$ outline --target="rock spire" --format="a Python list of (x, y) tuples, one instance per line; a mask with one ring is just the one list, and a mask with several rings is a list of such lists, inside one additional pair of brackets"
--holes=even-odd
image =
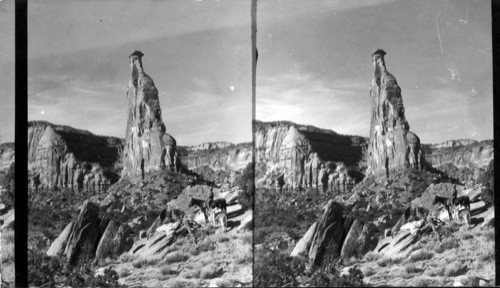
[(144, 72), (142, 61), (143, 53), (136, 50), (129, 57), (131, 70), (131, 74), (127, 92), (128, 104), (128, 117), (126, 131), (126, 142), (123, 155), (123, 167), (122, 176), (141, 176), (150, 171), (168, 169), (175, 171), (180, 167), (180, 163), (177, 152), (175, 139), (166, 133), (166, 129), (161, 116), (161, 110), (158, 95), (158, 91), (154, 84), (153, 80)]
[(420, 140), (417, 135), (409, 131), (409, 125), (406, 119), (401, 90), (394, 76), (387, 71), (384, 58), (387, 53), (383, 50), (379, 49), (372, 54), (374, 70), (370, 93), (371, 101), (371, 115), (370, 138), (368, 150), (368, 168), (367, 175), (373, 175), (384, 174), (388, 177), (391, 170), (395, 169), (411, 167), (421, 169), (423, 164), (423, 157), (420, 145)]

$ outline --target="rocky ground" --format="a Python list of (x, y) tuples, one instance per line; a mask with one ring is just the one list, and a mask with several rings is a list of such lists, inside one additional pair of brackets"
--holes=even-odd
[[(468, 195), (472, 200), (472, 229), (449, 220), (440, 206), (431, 204), (433, 195), (450, 196), (452, 189), (452, 180), (443, 178), (442, 174), (411, 169), (393, 173), (390, 178), (382, 181), (372, 178), (366, 179), (346, 193), (332, 191), (321, 193), (312, 188), (303, 191), (281, 192), (274, 189), (258, 188), (256, 198), (256, 226), (255, 230), (256, 268), (255, 275), (258, 286), (272, 285), (276, 286), (289, 285), (313, 286), (318, 285), (346, 285), (393, 286), (451, 286), (455, 284), (474, 285), (490, 285), (494, 277), (494, 220), (493, 207), (486, 202), (489, 194), (481, 184), (470, 187), (457, 185), (459, 195)], [(433, 233), (428, 223), (415, 215), (415, 207), (424, 207), (425, 211), (445, 221), (438, 226), (438, 235)], [(321, 273), (313, 273), (308, 266), (319, 258)], [(271, 282), (280, 277), (271, 278), (265, 270), (281, 275), (280, 281)], [(340, 203), (330, 212), (324, 212), (329, 203)], [(355, 267), (360, 273), (348, 274), (347, 269)], [(328, 245), (321, 243), (323, 236), (329, 238)], [(384, 235), (393, 231), (394, 237)], [(326, 233), (327, 225), (333, 232)], [(316, 221), (318, 227), (310, 227)], [(412, 226), (411, 230), (402, 230)], [(311, 252), (316, 249), (321, 252)]]
[[(238, 202), (239, 189), (228, 184), (216, 186), (189, 172), (181, 173), (165, 171), (145, 175), (145, 179), (122, 179), (106, 190), (96, 191), (75, 191), (68, 189), (30, 191), (29, 250), (31, 270), (30, 283), (35, 287), (51, 282), (57, 286), (66, 285), (79, 288), (76, 282), (86, 285), (101, 285), (110, 281), (125, 287), (188, 287), (195, 285), (247, 286), (251, 283), (252, 239), (251, 227), (252, 211), (246, 211)], [(205, 199), (211, 189), (216, 198), (225, 198), (228, 203), (229, 232), (225, 233), (216, 227), (205, 227), (204, 219), (196, 207), (187, 207), (190, 197)], [(168, 206), (182, 210), (190, 221), (197, 239), (196, 245), (183, 228), (170, 231), (156, 230), (160, 213)], [(158, 250), (144, 249), (137, 251), (137, 243), (144, 243), (147, 247), (162, 244)], [(145, 238), (145, 231), (151, 232), (150, 238)], [(44, 256), (46, 252), (53, 257)]]

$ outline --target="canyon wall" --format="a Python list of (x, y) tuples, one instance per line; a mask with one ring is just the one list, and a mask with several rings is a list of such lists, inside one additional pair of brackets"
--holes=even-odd
[(364, 167), (363, 153), (366, 148), (367, 139), (362, 137), (341, 135), (333, 131), (284, 121), (276, 122), (263, 122), (254, 120), (256, 173), (256, 185), (265, 185), (275, 184), (279, 186), (295, 187), (314, 187), (331, 188), (335, 186), (353, 184), (357, 181), (361, 180)]
[(59, 187), (81, 188), (90, 187), (98, 187), (102, 185), (108, 185), (117, 180), (121, 166), (121, 154), (123, 150), (123, 140), (115, 137), (98, 136), (84, 130), (77, 129), (67, 126), (56, 125), (45, 121), (29, 121), (28, 126), (28, 171), (33, 185), (50, 188)]

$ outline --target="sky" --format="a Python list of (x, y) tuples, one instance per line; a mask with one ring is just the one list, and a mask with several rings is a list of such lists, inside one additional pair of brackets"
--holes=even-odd
[(152, 78), (159, 93), (163, 119), (167, 132), (176, 138), (178, 145), (184, 146), (216, 141), (227, 141), (235, 143), (251, 141), (252, 98), (251, 89), (251, 76), (250, 1), (217, 0), (133, 1), (33, 0), (28, 2), (28, 120), (42, 120), (86, 130), (99, 135), (125, 137), (128, 104), (126, 95), (130, 72), (128, 56), (136, 49), (144, 53), (143, 60), (144, 71)]
[(15, 104), (14, 106), (15, 98), (15, 45), (14, 36), (15, 32), (14, 19), (14, 0), (5, 0), (0, 2), (0, 39), (2, 39), (0, 42), (0, 79), (2, 79), (0, 86), (0, 99), (1, 103), (0, 108), (0, 120), (2, 124), (0, 127), (0, 143), (9, 142), (14, 142)]
[(257, 7), (257, 45), (259, 56), (257, 65), (256, 106), (256, 119), (266, 121), (286, 120), (333, 130), (343, 134), (369, 136), (371, 111), (369, 94), (373, 70), (371, 54), (380, 48), (386, 51), (385, 60), (387, 69), (396, 78), (401, 89), (407, 119), (411, 130), (419, 136), (422, 143), (437, 143), (452, 139), (468, 138), (480, 140), (493, 138), (493, 109), (491, 21), (491, 2), (482, 0), (470, 1), (456, 0), (450, 1), (402, 0), (398, 1), (272, 0), (260, 0)]

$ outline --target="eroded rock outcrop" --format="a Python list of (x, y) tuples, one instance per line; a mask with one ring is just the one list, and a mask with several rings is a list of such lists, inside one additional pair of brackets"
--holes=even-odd
[(166, 129), (162, 119), (158, 93), (153, 81), (144, 71), (142, 63), (142, 59), (143, 53), (136, 51), (130, 55), (131, 76), (129, 81), (127, 94), (128, 102), (128, 117), (126, 131), (126, 140), (123, 157), (123, 167), (122, 176), (135, 176), (144, 177), (144, 173), (166, 169), (177, 171), (180, 166), (180, 162), (177, 152), (176, 141), (173, 137), (166, 133)]
[(10, 165), (14, 162), (15, 156), (15, 144), (10, 142), (11, 143), (4, 143), (0, 144), (0, 171), (5, 171), (9, 169)]
[(436, 169), (445, 173), (450, 177), (458, 180), (464, 184), (474, 184), (479, 178), (483, 172), (487, 169), (488, 165), (494, 158), (494, 145), (493, 140), (488, 140), (478, 141), (467, 139), (451, 140), (439, 144), (427, 145), (422, 145), (426, 162)]
[(407, 168), (411, 167), (419, 169), (423, 169), (423, 160), (422, 151), (420, 147), (420, 140), (417, 135), (409, 131), (410, 128), (405, 116), (405, 111), (401, 94), (401, 89), (398, 85), (395, 77), (387, 71), (384, 58), (385, 52), (379, 49), (372, 56), (374, 68), (374, 75), (372, 81), (370, 93), (372, 114), (370, 128), (370, 140), (368, 148), (368, 169), (367, 174), (376, 175), (389, 175), (390, 171), (394, 169)]
[(76, 129), (71, 127), (52, 124), (44, 121), (29, 121), (28, 126), (28, 170), (33, 185), (50, 188), (57, 187), (84, 188), (111, 184), (118, 179), (121, 166), (120, 160), (124, 142), (119, 138), (94, 135), (88, 131)]
[(315, 269), (326, 263), (330, 263), (339, 258), (348, 258), (352, 256), (359, 256), (377, 247), (378, 239), (375, 234), (376, 230), (373, 224), (365, 223), (350, 215), (343, 217), (343, 206), (331, 199), (325, 207), (325, 210), (321, 218), (311, 226), (304, 236), (297, 243), (290, 256), (307, 256), (309, 260), (309, 268)]
[(124, 224), (120, 224), (105, 217), (99, 217), (99, 206), (89, 201), (85, 201), (82, 206), (78, 215), (74, 221), (70, 222), (57, 238), (53, 241), (50, 247), (46, 253), (49, 256), (66, 256), (69, 265), (74, 267), (88, 259), (93, 259), (100, 260), (110, 256), (117, 256), (131, 248), (133, 243), (130, 229)]
[(360, 171), (363, 170), (363, 155), (367, 139), (362, 137), (341, 135), (331, 130), (320, 129), (312, 126), (299, 125), (294, 123), (285, 121), (277, 122), (267, 122), (254, 121), (255, 137), (256, 185), (271, 185), (274, 180), (281, 179), (286, 187), (321, 187), (335, 190), (334, 185), (338, 187), (353, 184), (362, 178)]
[(233, 183), (237, 173), (241, 172), (252, 160), (252, 143), (246, 143), (234, 144), (227, 142), (216, 142), (212, 143), (204, 143), (200, 145), (188, 147), (179, 147), (178, 151), (181, 161), (188, 169), (197, 173), (206, 180), (221, 184), (224, 183)]

